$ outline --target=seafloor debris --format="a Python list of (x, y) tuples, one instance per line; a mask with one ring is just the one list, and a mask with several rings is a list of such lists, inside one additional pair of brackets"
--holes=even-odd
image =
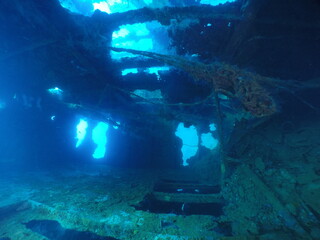
[(152, 58), (181, 69), (188, 73), (197, 81), (207, 81), (213, 84), (214, 91), (225, 94), (229, 97), (236, 98), (240, 101), (243, 106), (244, 110), (256, 117), (260, 117), (269, 116), (275, 113), (277, 110), (276, 103), (270, 93), (260, 84), (264, 82), (268, 82), (268, 78), (244, 70), (232, 65), (217, 62), (209, 65), (198, 62), (190, 61), (182, 57), (170, 55), (166, 55), (143, 51), (139, 51), (130, 49), (117, 48), (111, 47), (111, 50), (119, 52), (127, 52)]

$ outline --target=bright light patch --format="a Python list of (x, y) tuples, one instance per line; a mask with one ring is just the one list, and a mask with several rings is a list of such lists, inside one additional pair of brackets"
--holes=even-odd
[(121, 25), (120, 30), (116, 31), (114, 31), (112, 35), (112, 39), (122, 38), (125, 37), (130, 33), (128, 29), (127, 29), (122, 26)]
[(113, 125), (113, 128), (117, 130), (121, 124), (119, 121), (116, 121), (116, 125)]
[(53, 95), (62, 95), (63, 91), (64, 90), (59, 89), (61, 88), (55, 87), (53, 88), (48, 89), (48, 92)]
[(122, 70), (122, 76), (124, 76), (131, 73), (132, 74), (137, 74), (138, 73), (138, 69), (136, 68), (129, 68), (131, 69), (126, 69)]
[(147, 69), (147, 72), (150, 74), (154, 74), (156, 75), (158, 80), (161, 80), (161, 75), (160, 77), (159, 71), (167, 71), (171, 69), (168, 67), (151, 67)]
[(146, 24), (147, 23), (138, 23), (134, 24), (128, 24), (120, 26), (118, 31), (114, 31), (112, 35), (113, 40), (114, 39), (124, 37), (130, 34), (130, 33), (136, 36), (146, 36), (150, 34), (150, 32), (147, 27)]
[(153, 49), (153, 40), (150, 38), (144, 38), (139, 40), (135, 43), (138, 45), (136, 45), (139, 49), (140, 50), (146, 51), (149, 50)]
[(146, 36), (150, 34), (150, 32), (146, 25), (147, 24), (142, 23), (138, 23), (136, 24), (135, 24), (137, 28), (136, 31), (136, 36)]
[(135, 5), (131, 3), (131, 4), (126, 0), (107, 0), (109, 1), (105, 1), (97, 2), (93, 3), (93, 6), (94, 10), (99, 10), (103, 12), (110, 14), (118, 12), (123, 12), (136, 9), (138, 8)]
[[(160, 72), (169, 71), (170, 69), (171, 68), (167, 66), (161, 67), (150, 67), (143, 70), (144, 73), (153, 74), (155, 74), (158, 80), (161, 80)], [(137, 74), (139, 72), (138, 69), (139, 68), (129, 68), (127, 69), (123, 69), (121, 74), (124, 76), (128, 74)]]
[[(139, 39), (128, 41), (113, 41), (113, 45), (114, 47), (123, 48), (128, 48), (141, 51), (151, 51), (153, 48), (153, 40), (150, 38), (141, 38), (143, 39)], [(130, 53), (122, 52), (116, 52), (112, 51), (111, 54), (112, 58), (115, 59), (119, 59), (127, 57), (134, 57), (135, 55)]]
[(74, 13), (82, 14), (88, 16), (92, 15), (95, 10), (99, 10), (106, 13), (110, 14), (118, 12), (125, 12), (125, 11), (137, 9), (139, 7), (143, 7), (139, 2), (138, 6), (127, 0), (107, 0), (103, 1), (91, 0), (59, 0), (62, 7), (63, 7)]
[[(128, 48), (143, 51), (156, 51), (160, 52), (165, 53), (170, 40), (169, 40), (167, 28), (163, 26), (157, 21), (153, 21), (151, 22), (131, 24), (128, 24), (120, 26), (118, 31), (114, 31), (112, 35), (112, 46), (120, 48)], [(136, 55), (128, 53), (120, 52), (115, 52), (111, 51), (111, 58), (119, 60), (123, 58), (136, 57)], [(162, 36), (160, 40), (158, 34)], [(154, 34), (156, 31), (157, 35)]]
[(134, 10), (138, 8), (134, 5), (134, 4), (127, 0), (110, 0), (106, 1), (109, 7), (110, 11), (110, 13), (123, 12), (131, 10)]
[(214, 123), (210, 124), (209, 127), (210, 131), (216, 131), (216, 127)]
[(125, 5), (129, 3), (125, 0), (126, 1), (120, 0), (109, 0), (107, 1), (109, 5), (113, 6), (114, 5), (121, 4)]
[(110, 7), (109, 6), (107, 2), (101, 2), (99, 3), (93, 3), (94, 10), (101, 10), (99, 11), (105, 12), (109, 14), (111, 13)]
[(96, 159), (99, 159), (104, 157), (106, 152), (107, 137), (106, 134), (109, 127), (109, 125), (103, 122), (99, 122), (92, 132), (92, 139), (95, 144), (97, 144), (97, 146), (92, 156)]
[(57, 87), (53, 87), (55, 88), (51, 88), (47, 90), (50, 94), (56, 97), (61, 101), (63, 98), (63, 90)]
[(185, 127), (183, 123), (179, 123), (179, 124), (176, 130), (175, 135), (181, 139), (182, 139), (183, 145), (181, 149), (182, 152), (183, 166), (187, 166), (190, 164), (186, 161), (188, 160), (192, 157), (195, 156), (198, 150), (198, 146), (199, 142), (198, 137), (197, 130), (195, 126)]
[[(167, 1), (145, 0), (136, 0), (134, 1), (130, 0), (59, 0), (61, 6), (65, 8), (74, 13), (81, 14), (87, 16), (91, 16), (95, 10), (99, 9), (101, 11), (110, 14), (119, 12), (123, 12), (131, 10), (139, 9), (145, 7), (153, 8), (172, 7), (179, 6), (176, 4), (170, 2), (174, 1)], [(201, 0), (201, 4), (209, 4), (214, 6), (219, 4), (223, 4), (229, 1), (227, 0)], [(198, 4), (198, 0), (193, 3), (184, 3), (185, 6), (189, 6), (193, 5)], [(236, 0), (229, 0), (230, 3)]]
[(200, 3), (202, 4), (206, 4), (214, 6), (221, 4), (224, 4), (228, 2), (233, 2), (236, 0), (201, 0)]
[(61, 6), (69, 10), (70, 12), (80, 14), (87, 16), (88, 16), (92, 15), (93, 11), (93, 6), (92, 1), (84, 0), (59, 0)]
[(76, 148), (78, 148), (80, 146), (84, 139), (85, 138), (88, 126), (87, 120), (86, 122), (84, 119), (80, 119), (80, 121), (76, 128), (77, 129), (77, 133), (76, 138), (77, 139)]
[(212, 136), (212, 133), (203, 133), (205, 134), (201, 134), (201, 145), (211, 150), (212, 150), (217, 147), (218, 143), (218, 140)]

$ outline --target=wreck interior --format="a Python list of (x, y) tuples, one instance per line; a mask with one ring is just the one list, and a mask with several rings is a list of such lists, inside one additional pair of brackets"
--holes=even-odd
[(250, 239), (320, 239), (320, 96), (320, 3), (316, 0), (295, 1), (275, 0), (240, 0), (230, 1), (164, 0), (88, 1), (66, 0), (5, 0), (0, 2), (0, 133), (0, 240), (85, 239), (223, 239), (227, 240)]

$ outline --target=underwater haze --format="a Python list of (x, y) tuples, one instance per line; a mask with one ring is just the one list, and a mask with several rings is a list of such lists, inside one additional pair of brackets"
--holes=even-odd
[(225, 240), (275, 240), (320, 240), (320, 3), (316, 0), (259, 0), (45, 0), (5, 0), (0, 2), (0, 161), (0, 240), (192, 240), (196, 239)]

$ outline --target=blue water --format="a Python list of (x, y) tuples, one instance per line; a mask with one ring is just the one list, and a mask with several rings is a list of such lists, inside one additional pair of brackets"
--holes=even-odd
[(320, 207), (318, 202), (320, 190), (319, 146), (320, 74), (319, 20), (320, 4), (312, 0), (287, 2), (278, 0), (258, 1), (175, 0), (161, 1), (140, 0), (120, 1), (65, 0), (29, 1), (16, 0), (0, 2), (0, 112), (0, 240), (36, 239), (218, 239), (222, 237), (274, 239), (320, 239)]

